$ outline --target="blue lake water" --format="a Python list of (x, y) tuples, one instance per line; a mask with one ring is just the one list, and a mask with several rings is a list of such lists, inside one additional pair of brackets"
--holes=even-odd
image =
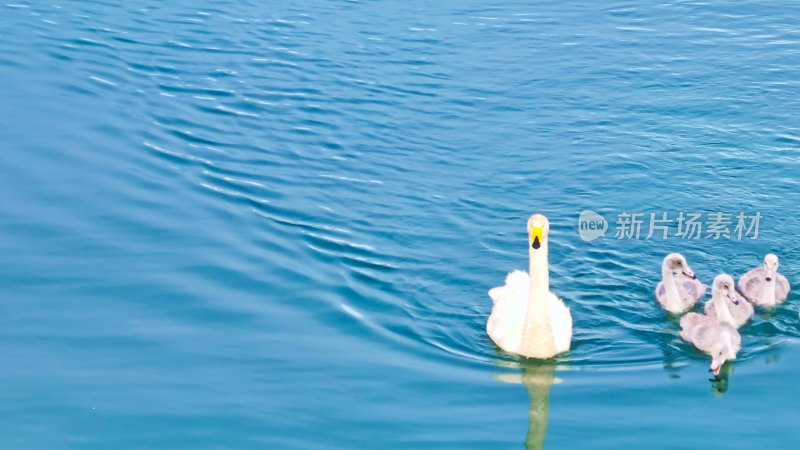
[[(0, 368), (0, 445), (4, 448), (246, 447), (281, 448), (561, 448), (792, 447), (800, 436), (797, 379), (800, 368), (800, 334), (796, 294), (774, 311), (761, 311), (742, 330), (742, 351), (717, 382), (709, 382), (708, 359), (677, 337), (678, 321), (665, 315), (652, 298), (664, 254), (680, 250), (706, 284), (723, 271), (738, 277), (772, 251), (781, 256), (781, 272), (800, 289), (800, 76), (800, 6), (783, 2), (570, 2), (321, 2), (110, 2), (0, 1)], [(573, 311), (573, 350), (547, 363), (526, 362), (497, 350), (483, 329), (492, 304), (486, 291), (502, 283), (508, 270), (527, 268), (525, 221), (535, 211), (550, 217), (551, 287)], [(648, 220), (639, 239), (614, 237), (620, 213), (731, 213), (761, 214), (758, 238), (686, 239), (646, 239)], [(589, 208), (611, 223), (606, 236), (587, 243), (578, 236), (578, 214)]]

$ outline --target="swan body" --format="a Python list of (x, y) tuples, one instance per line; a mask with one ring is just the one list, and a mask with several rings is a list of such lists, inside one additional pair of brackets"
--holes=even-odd
[(738, 283), (738, 289), (748, 301), (758, 306), (764, 306), (769, 307), (774, 306), (785, 301), (788, 296), (790, 289), (789, 281), (782, 275), (777, 272), (779, 264), (777, 255), (772, 254), (765, 255), (764, 265), (753, 269), (741, 276)]
[(729, 275), (721, 274), (715, 278), (712, 288), (712, 302), (714, 302), (715, 315), (692, 313), (685, 315), (680, 322), (681, 327), (680, 336), (685, 340), (712, 357), (710, 371), (715, 374), (719, 374), (720, 368), (727, 360), (733, 360), (741, 346), (741, 338), (736, 328), (735, 322), (727, 306), (728, 300), (737, 305), (736, 293), (733, 280)]
[(662, 265), (662, 280), (658, 284), (655, 291), (655, 297), (659, 304), (670, 313), (683, 314), (692, 308), (705, 295), (706, 285), (698, 281), (694, 273), (682, 255), (678, 253), (671, 253), (664, 258)]
[[(526, 313), (530, 288), (530, 279), (528, 273), (519, 269), (507, 275), (505, 286), (493, 288), (488, 292), (494, 303), (494, 307), (487, 323), (487, 332), (494, 342), (505, 351), (521, 355), (520, 348), (526, 324), (524, 320)], [(547, 296), (547, 314), (551, 317), (555, 352), (552, 356), (570, 350), (572, 320), (569, 309), (550, 291)], [(561, 330), (560, 334), (554, 330)], [(551, 356), (542, 356), (546, 358)]]
[[(734, 326), (738, 328), (747, 323), (754, 313), (753, 305), (746, 301), (740, 294), (736, 293), (736, 299), (739, 303), (735, 303), (729, 298), (725, 296), (724, 301), (734, 321)], [(704, 314), (712, 317), (716, 317), (716, 309), (714, 301), (706, 301), (704, 308)]]
[(491, 289), (488, 293), (494, 304), (486, 326), (487, 333), (498, 346), (508, 352), (532, 358), (546, 359), (569, 350), (572, 336), (572, 320), (570, 311), (558, 297), (549, 290), (549, 271), (547, 259), (549, 224), (545, 216), (536, 213), (528, 221), (528, 234), (530, 274), (519, 270), (511, 272), (506, 278), (505, 285)]

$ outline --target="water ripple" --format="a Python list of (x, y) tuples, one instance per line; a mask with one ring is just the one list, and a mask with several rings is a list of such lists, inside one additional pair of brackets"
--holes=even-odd
[[(180, 2), (128, 5), (84, 0), (55, 5), (15, 2), (1, 5), (0, 62), (3, 74), (0, 186), (5, 187), (2, 253), (21, 258), (7, 263), (9, 287), (49, 293), (41, 310), (64, 312), (51, 298), (80, 294), (67, 320), (119, 340), (120, 330), (132, 330), (182, 365), (175, 378), (193, 380), (199, 368), (210, 381), (221, 371), (250, 382), (200, 385), (204, 392), (229, 392), (240, 386), (276, 386), (354, 392), (373, 379), (339, 369), (391, 370), (452, 384), (481, 383), (499, 368), (522, 368), (527, 362), (496, 349), (484, 329), (491, 305), (487, 290), (502, 283), (507, 272), (526, 267), (524, 220), (535, 211), (551, 217), (551, 287), (571, 309), (575, 321), (573, 349), (555, 360), (560, 369), (588, 373), (664, 371), (674, 377), (707, 360), (678, 337), (678, 321), (662, 312), (652, 297), (661, 258), (672, 250), (685, 253), (704, 282), (723, 271), (739, 276), (770, 251), (780, 253), (787, 278), (799, 284), (797, 231), (799, 126), (796, 7), (774, 4), (769, 15), (755, 13), (752, 5), (683, 2), (652, 5), (543, 3), (532, 10), (512, 3), (477, 9), (449, 2), (420, 10), (414, 1), (388, 9), (362, 2), (270, 6), (225, 0), (200, 7)], [(616, 240), (612, 235), (587, 244), (576, 233), (577, 215), (586, 208), (600, 212), (613, 223), (617, 212), (760, 211), (766, 218), (758, 241)], [(748, 368), (798, 342), (797, 299), (795, 295), (774, 311), (761, 311), (742, 330), (743, 348), (736, 366)], [(112, 303), (121, 309), (93, 321), (92, 310)], [(372, 392), (384, 405), (395, 400)], [(56, 361), (72, 371), (71, 360)]]

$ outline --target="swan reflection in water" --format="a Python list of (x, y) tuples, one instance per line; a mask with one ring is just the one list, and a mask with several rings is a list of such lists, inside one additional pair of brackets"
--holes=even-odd
[(554, 384), (562, 381), (554, 376), (554, 372), (557, 366), (546, 362), (529, 361), (524, 364), (522, 374), (516, 373), (501, 374), (496, 376), (498, 380), (508, 383), (519, 383), (525, 386), (530, 397), (529, 414), (529, 425), (525, 443), (526, 449), (543, 449), (548, 425), (550, 387)]
[[(681, 372), (692, 365), (691, 361), (687, 359), (685, 355), (668, 345), (662, 346), (663, 358), (663, 369), (671, 379), (678, 379), (682, 377)], [(716, 375), (710, 374), (711, 391), (714, 396), (720, 398), (728, 391), (730, 375), (733, 373), (734, 361), (726, 361), (720, 368), (720, 372)], [(689, 351), (698, 356), (706, 356), (698, 351), (694, 349)]]
[[(711, 392), (718, 398), (723, 396), (728, 390), (730, 377), (734, 370), (735, 362), (728, 361), (722, 366), (718, 375), (708, 380), (711, 382)], [(770, 348), (764, 358), (764, 363), (768, 365), (777, 363), (780, 359), (781, 346), (779, 344), (783, 341), (781, 341)]]
[(728, 389), (730, 376), (733, 372), (733, 368), (734, 364), (730, 361), (728, 361), (721, 366), (719, 374), (708, 380), (711, 381), (711, 391), (717, 398), (722, 397), (726, 393)]

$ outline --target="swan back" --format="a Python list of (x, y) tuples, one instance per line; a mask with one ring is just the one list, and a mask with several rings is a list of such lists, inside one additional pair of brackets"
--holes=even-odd
[[(737, 292), (736, 296), (738, 304), (733, 303), (728, 297), (724, 298), (725, 303), (734, 320), (734, 325), (738, 328), (745, 324), (754, 315), (754, 307), (740, 295)], [(715, 303), (709, 300), (705, 303), (704, 310), (704, 314), (713, 317), (717, 317), (717, 313)]]
[(695, 313), (690, 313), (683, 317), (680, 323), (682, 329), (680, 333), (681, 337), (712, 357), (711, 370), (716, 373), (725, 361), (735, 359), (741, 344), (741, 337), (737, 330), (730, 324), (726, 322), (718, 322), (711, 317)]
[(662, 279), (656, 287), (655, 296), (659, 304), (667, 311), (676, 314), (681, 314), (691, 309), (705, 294), (706, 286), (697, 280), (696, 276), (683, 255), (679, 253), (671, 253), (665, 257), (662, 263)]
[(761, 266), (749, 271), (740, 277), (737, 287), (744, 297), (750, 302), (756, 305), (763, 306), (773, 306), (786, 300), (790, 291), (790, 286), (788, 280), (781, 274), (775, 272), (774, 287), (775, 291), (774, 302), (771, 300), (771, 296), (766, 297), (762, 295), (767, 283), (769, 273), (767, 267)]
[(678, 314), (683, 313), (689, 310), (706, 295), (707, 286), (699, 281), (679, 273), (673, 276), (673, 281), (676, 285), (679, 295), (679, 303), (677, 307), (673, 307), (668, 300), (666, 291), (665, 280), (660, 281), (657, 286), (655, 293), (658, 303), (665, 309), (670, 312)]

